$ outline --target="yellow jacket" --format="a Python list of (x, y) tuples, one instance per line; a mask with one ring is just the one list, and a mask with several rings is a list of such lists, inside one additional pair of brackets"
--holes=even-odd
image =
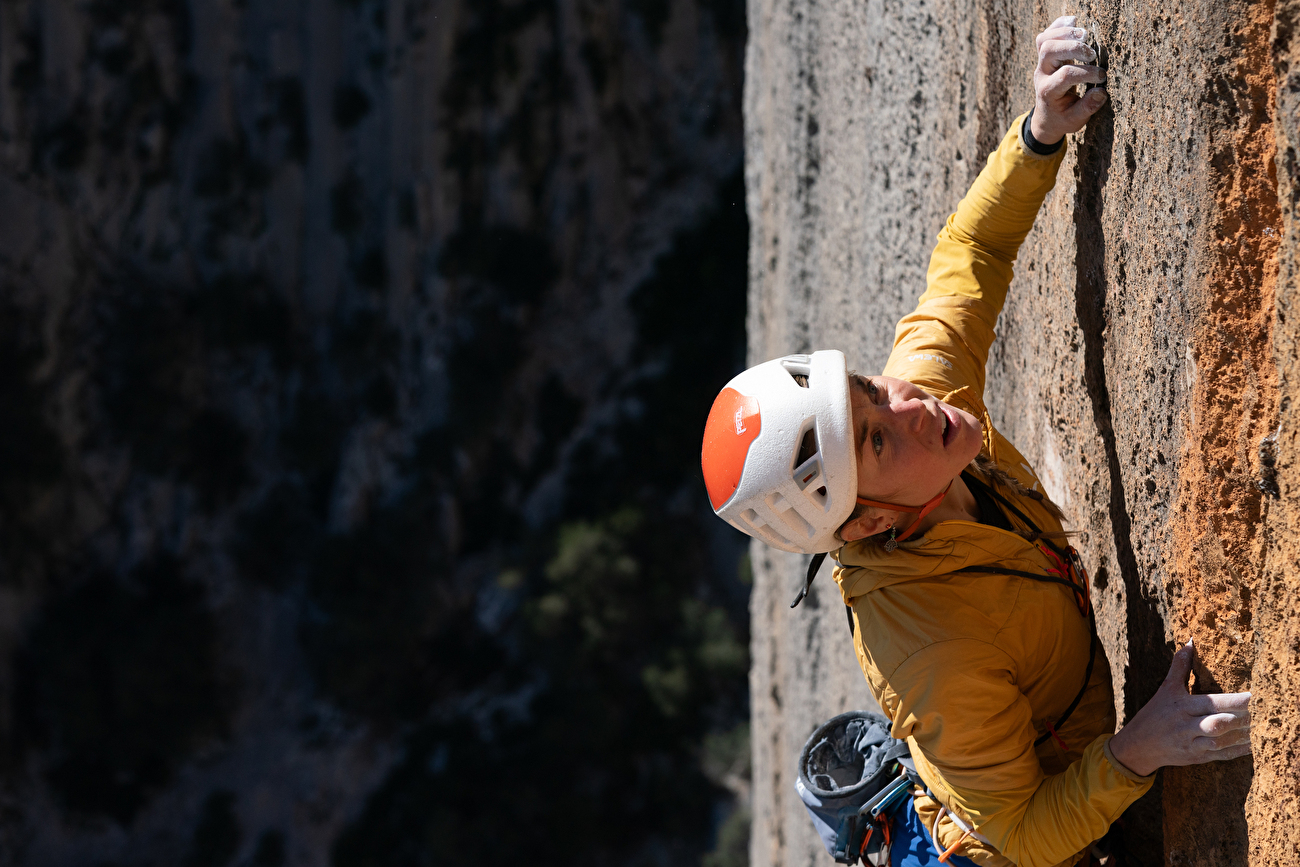
[[(957, 851), (981, 865), (1070, 866), (1151, 783), (1115, 762), (1107, 746), (1115, 726), (1111, 673), (1100, 646), (1083, 699), (1058, 733), (1067, 751), (1052, 738), (1036, 748), (1033, 741), (1064, 712), (1081, 688), (1089, 656), (1090, 630), (1067, 588), (1010, 575), (953, 572), (968, 565), (989, 565), (1044, 575), (1051, 564), (1042, 550), (1017, 534), (974, 522), (946, 521), (891, 553), (867, 540), (846, 545), (836, 553), (835, 579), (856, 620), (855, 649), (872, 692), (893, 724), (893, 736), (908, 739), (920, 773), (939, 802), (977, 831)], [(1065, 148), (1047, 159), (1026, 151), (1021, 142), (1019, 117), (941, 232), (927, 273), (927, 288), (914, 312), (900, 321), (885, 374), (905, 379), (984, 420), (986, 453), (1028, 488), (1037, 488), (1038, 478), (1020, 453), (991, 426), (983, 400), (986, 360), (1019, 248), (1055, 178)], [(1045, 532), (1062, 527), (1037, 501), (1000, 489)], [(939, 826), (938, 845), (949, 847), (963, 834), (946, 816)], [(914, 805), (928, 828), (940, 806), (920, 793)]]

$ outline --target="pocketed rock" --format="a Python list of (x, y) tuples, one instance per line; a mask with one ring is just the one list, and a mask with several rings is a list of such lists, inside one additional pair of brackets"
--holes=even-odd
[[(1101, 636), (1113, 670), (1120, 720), (1131, 717), (1163, 680), (1175, 646), (1193, 637), (1200, 652), (1195, 691), (1253, 691), (1255, 759), (1165, 771), (1151, 793), (1128, 812), (1123, 833), (1137, 864), (1297, 864), (1297, 681), (1300, 623), (1294, 604), (1300, 555), (1296, 427), (1288, 415), (1300, 377), (1295, 306), (1300, 72), (1291, 69), (1300, 3), (1193, 2), (1175, 7), (1131, 0), (1046, 9), (1024, 2), (929, 4), (776, 3), (752, 2), (745, 106), (750, 229), (750, 363), (791, 352), (840, 347), (859, 371), (878, 371), (887, 359), (895, 321), (915, 304), (937, 232), (1013, 118), (1031, 107), (1035, 35), (1064, 10), (1097, 32), (1109, 58), (1111, 101), (1072, 142), (1056, 185), (1024, 247), (989, 367), (988, 399), (996, 424), (1031, 459), (1048, 493), (1064, 508), (1091, 568)], [(826, 858), (790, 786), (797, 749), (817, 721), (867, 701), (838, 600), (824, 574), (820, 607), (789, 611), (801, 559), (756, 548), (753, 613), (754, 866), (820, 862)]]

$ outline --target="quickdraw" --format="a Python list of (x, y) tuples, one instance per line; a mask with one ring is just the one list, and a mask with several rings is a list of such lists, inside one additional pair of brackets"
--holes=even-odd
[(867, 829), (866, 833), (859, 850), (859, 856), (862, 863), (871, 867), (889, 867), (892, 842), (891, 822), (888, 814), (873, 819)]
[(889, 867), (892, 842), (891, 819), (890, 814), (909, 792), (912, 781), (900, 766), (900, 776), (864, 805), (859, 812), (860, 827), (865, 833), (857, 849), (861, 862), (872, 867)]

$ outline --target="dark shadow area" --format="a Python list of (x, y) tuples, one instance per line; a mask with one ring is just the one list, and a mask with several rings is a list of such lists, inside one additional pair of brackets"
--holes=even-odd
[(42, 611), (19, 655), (15, 721), (19, 742), (24, 748), (40, 750), (47, 779), (62, 807), (77, 815), (106, 815), (125, 825), (172, 780), (178, 768), (196, 748), (222, 737), (228, 728), (229, 692), (221, 678), (215, 625), (200, 586), (184, 577), (181, 562), (166, 556), (141, 566), (125, 577), (97, 574), (51, 602)]
[[(54, 27), (46, 0), (17, 0), (6, 13), (16, 32), (0, 95), (15, 113), (0, 189), (8, 220), (0, 248), (0, 585), (16, 608), (0, 638), (0, 863), (251, 865), (553, 864), (742, 867), (748, 854), (748, 591), (743, 538), (711, 513), (699, 470), (701, 431), (714, 396), (744, 362), (748, 226), (741, 166), (745, 4), (739, 0), (647, 0), (622, 6), (573, 0), (457, 0), (444, 4), (237, 2), (196, 23), (183, 3), (81, 3)], [(328, 75), (303, 60), (314, 52), (331, 56)]]
[[(1124, 714), (1129, 718), (1155, 693), (1167, 672), (1173, 654), (1164, 642), (1164, 623), (1157, 606), (1144, 585), (1132, 543), (1132, 525), (1126, 502), (1121, 460), (1118, 452), (1106, 366), (1106, 342), (1108, 283), (1103, 190), (1109, 176), (1114, 144), (1114, 113), (1108, 104), (1090, 121), (1078, 148), (1076, 224), (1076, 314), (1084, 339), (1084, 378), (1092, 406), (1094, 423), (1103, 442), (1109, 476), (1110, 497), (1107, 510), (1113, 533), (1119, 573), (1125, 587), (1129, 663), (1125, 672)], [(1159, 864), (1164, 862), (1163, 817), (1161, 783), (1159, 777), (1149, 793), (1128, 809), (1121, 824), (1117, 826), (1126, 849), (1138, 864)]]
[[(495, 579), (498, 591), (514, 600), (490, 644), (446, 666), (464, 639), (422, 650), (419, 627), (401, 605), (417, 598), (402, 588), (437, 564), (411, 568), (392, 562), (393, 553), (367, 565), (367, 552), (410, 550), (413, 543), (378, 540), (328, 554), (330, 593), (348, 594), (329, 606), (333, 622), (364, 635), (367, 645), (323, 630), (316, 639), (340, 648), (327, 657), (307, 643), (323, 684), (345, 676), (344, 688), (365, 678), (402, 690), (390, 696), (368, 685), (344, 705), (373, 717), (375, 708), (394, 707), (393, 720), (413, 720), (439, 696), (478, 687), (500, 697), (459, 718), (419, 724), (405, 741), (408, 752), (333, 846), (336, 867), (424, 864), (508, 865), (525, 852), (530, 862), (542, 865), (649, 865), (706, 860), (710, 867), (741, 867), (747, 859), (748, 813), (729, 793), (724, 781), (749, 759), (747, 586), (740, 568), (745, 538), (712, 517), (698, 469), (699, 430), (718, 389), (743, 365), (747, 241), (742, 179), (738, 170), (718, 188), (715, 206), (696, 225), (680, 233), (631, 300), (638, 326), (633, 364), (653, 373), (631, 380), (620, 394), (624, 413), (580, 443), (562, 520), (517, 536), (522, 549)], [(414, 659), (466, 678), (458, 685), (425, 687), (421, 672), (404, 670)], [(509, 780), (508, 804), (485, 784)], [(436, 635), (455, 635), (455, 618), (438, 627)], [(385, 601), (392, 602), (369, 616), (360, 606)], [(382, 659), (401, 676), (383, 677)]]

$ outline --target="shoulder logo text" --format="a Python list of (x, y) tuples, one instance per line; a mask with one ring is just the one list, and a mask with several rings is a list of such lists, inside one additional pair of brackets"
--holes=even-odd
[(952, 363), (947, 359), (941, 356), (927, 353), (908, 355), (907, 360), (911, 362), (926, 361), (931, 361), (936, 362), (949, 369), (952, 369)]

